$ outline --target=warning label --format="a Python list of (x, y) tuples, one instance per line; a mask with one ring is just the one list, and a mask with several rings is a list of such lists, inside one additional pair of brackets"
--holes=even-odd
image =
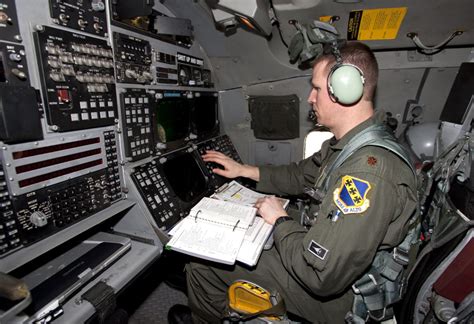
[(333, 16), (321, 16), (320, 18), (319, 16), (319, 21), (327, 23), (330, 23), (333, 18)]
[(347, 40), (387, 40), (396, 38), (402, 22), (407, 12), (407, 7), (401, 7), (399, 8), (369, 9), (350, 12), (348, 23), (347, 36)]

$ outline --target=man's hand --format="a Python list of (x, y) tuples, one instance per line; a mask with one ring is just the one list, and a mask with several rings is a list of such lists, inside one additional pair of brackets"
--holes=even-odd
[(255, 206), (258, 210), (258, 212), (265, 221), (266, 222), (274, 226), (275, 220), (283, 216), (288, 216), (287, 212), (284, 209), (280, 200), (274, 196), (266, 196), (266, 197), (258, 199)]
[(218, 168), (214, 168), (212, 171), (217, 174), (223, 176), (227, 178), (246, 177), (259, 182), (259, 171), (257, 167), (253, 166), (240, 164), (229, 157), (220, 152), (210, 150), (205, 153), (202, 157), (205, 162), (213, 162), (222, 165), (223, 169)]

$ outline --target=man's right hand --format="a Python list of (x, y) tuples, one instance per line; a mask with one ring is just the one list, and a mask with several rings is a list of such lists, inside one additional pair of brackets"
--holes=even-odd
[(229, 178), (244, 177), (252, 179), (252, 180), (259, 181), (259, 169), (254, 166), (240, 164), (222, 153), (217, 151), (210, 150), (205, 153), (202, 157), (205, 162), (213, 162), (221, 165), (224, 169), (218, 168), (214, 168), (212, 171), (217, 174)]

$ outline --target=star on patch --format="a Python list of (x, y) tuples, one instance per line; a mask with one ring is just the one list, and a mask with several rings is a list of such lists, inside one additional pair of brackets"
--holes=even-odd
[(368, 198), (367, 199), (367, 194), (371, 188), (370, 182), (351, 176), (347, 175), (342, 177), (342, 182), (340, 187), (335, 189), (333, 193), (333, 201), (343, 214), (350, 214), (361, 213), (367, 210), (370, 206), (370, 202)]
[(367, 161), (368, 165), (373, 166), (375, 166), (377, 163), (377, 159), (373, 156), (369, 156)]

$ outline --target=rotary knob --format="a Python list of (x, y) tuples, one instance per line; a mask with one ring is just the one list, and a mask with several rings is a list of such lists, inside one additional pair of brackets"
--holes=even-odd
[(47, 217), (43, 212), (39, 211), (34, 211), (30, 216), (30, 222), (34, 225), (38, 227), (42, 227), (46, 225), (48, 221), (47, 218)]
[(101, 0), (92, 0), (91, 6), (94, 11), (104, 11), (105, 9), (105, 5), (103, 1)]

